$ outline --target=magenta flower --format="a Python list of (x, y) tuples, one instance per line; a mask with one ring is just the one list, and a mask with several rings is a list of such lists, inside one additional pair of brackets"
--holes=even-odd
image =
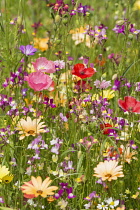
[(53, 82), (51, 78), (47, 75), (39, 71), (38, 72), (34, 72), (30, 74), (29, 75), (24, 77), (26, 81), (27, 81), (29, 86), (36, 91), (39, 91), (44, 90), (49, 88)]
[(124, 100), (119, 99), (118, 102), (119, 106), (124, 110), (130, 112), (139, 113), (140, 115), (140, 102), (138, 101), (134, 98), (130, 96), (126, 96), (125, 98), (124, 96)]
[(45, 57), (41, 57), (37, 59), (36, 60), (36, 61), (32, 63), (36, 71), (46, 72), (47, 73), (54, 73), (56, 71), (54, 62), (46, 59)]
[(34, 53), (38, 50), (31, 45), (27, 45), (25, 46), (23, 45), (19, 47), (19, 49), (21, 52), (27, 56), (30, 55), (34, 55)]

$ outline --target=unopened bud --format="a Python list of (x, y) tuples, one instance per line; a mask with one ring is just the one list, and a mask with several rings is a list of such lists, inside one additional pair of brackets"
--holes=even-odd
[(78, 151), (78, 159), (81, 157), (82, 153), (81, 151)]
[(59, 23), (61, 19), (60, 15), (56, 15), (55, 18), (55, 22), (58, 23)]
[(119, 25), (123, 25), (124, 24), (124, 20), (119, 20), (115, 22), (117, 23), (115, 24)]
[(61, 42), (60, 38), (59, 40), (58, 38), (55, 42), (55, 44), (58, 44), (58, 46)]
[(129, 34), (128, 37), (131, 41), (133, 38), (133, 34)]
[(68, 18), (66, 17), (62, 19), (63, 24), (67, 24), (68, 22)]
[(22, 20), (20, 16), (18, 17), (17, 18), (17, 24), (21, 25), (22, 24)]

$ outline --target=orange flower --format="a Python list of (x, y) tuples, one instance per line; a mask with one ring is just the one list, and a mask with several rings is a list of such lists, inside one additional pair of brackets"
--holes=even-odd
[(57, 186), (53, 186), (47, 187), (51, 184), (52, 180), (51, 181), (49, 177), (47, 177), (42, 183), (42, 178), (39, 176), (36, 178), (32, 176), (30, 181), (28, 182), (24, 182), (24, 185), (22, 185), (21, 189), (24, 194), (24, 197), (28, 198), (32, 198), (37, 197), (40, 195), (40, 196), (45, 198), (46, 197), (49, 195), (53, 195), (54, 193), (53, 191), (58, 189), (58, 187)]
[(48, 196), (47, 199), (48, 202), (50, 203), (54, 201), (55, 200), (57, 200), (53, 197), (55, 196)]
[(34, 47), (41, 50), (42, 51), (46, 51), (48, 48), (48, 42), (49, 38), (35, 38), (33, 39)]
[(103, 181), (108, 180), (108, 181), (117, 180), (118, 177), (124, 177), (124, 175), (122, 171), (122, 165), (118, 166), (118, 162), (116, 160), (112, 160), (108, 161), (107, 160), (103, 162), (101, 162), (99, 163), (96, 168), (94, 168), (95, 173), (96, 174), (92, 175), (100, 178), (102, 178)]

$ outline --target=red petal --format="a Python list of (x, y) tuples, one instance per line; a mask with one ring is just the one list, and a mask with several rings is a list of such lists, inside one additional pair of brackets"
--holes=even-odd
[(137, 102), (137, 103), (133, 109), (133, 112), (140, 113), (140, 102)]
[(126, 105), (125, 101), (124, 101), (120, 99), (118, 101), (118, 105), (123, 109), (127, 111), (128, 111)]
[(35, 197), (35, 195), (33, 194), (25, 194), (23, 195), (26, 199), (27, 198), (31, 199)]
[(85, 71), (86, 69), (86, 74), (89, 78), (90, 77), (94, 74), (95, 74), (96, 71), (92, 68), (86, 68)]
[(125, 100), (126, 107), (128, 110), (131, 109), (133, 110), (133, 109), (137, 103), (137, 100), (134, 98), (130, 96), (127, 96), (124, 98)]
[(89, 77), (90, 77), (96, 72), (93, 68), (89, 67), (91, 68), (85, 68), (84, 64), (79, 63), (75, 65), (74, 64), (74, 69), (72, 70), (72, 74), (73, 74), (83, 79)]
[(85, 69), (85, 68), (84, 64), (78, 63), (79, 64), (75, 64), (74, 67), (74, 71), (75, 73), (79, 73), (81, 71)]

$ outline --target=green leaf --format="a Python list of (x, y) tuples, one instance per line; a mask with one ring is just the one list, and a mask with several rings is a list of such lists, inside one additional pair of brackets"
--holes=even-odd
[(128, 67), (124, 72), (122, 75), (123, 76), (128, 72), (133, 65), (139, 61), (138, 59), (136, 62), (131, 63)]

